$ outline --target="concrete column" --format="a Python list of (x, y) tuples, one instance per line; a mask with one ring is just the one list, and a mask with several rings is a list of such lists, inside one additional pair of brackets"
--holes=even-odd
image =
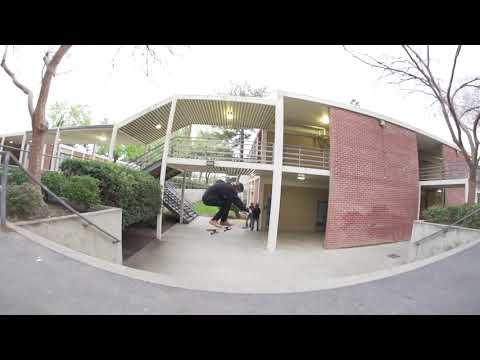
[(54, 145), (52, 152), (52, 156), (50, 164), (50, 169), (51, 171), (55, 170), (56, 166), (57, 162), (58, 164), (57, 154), (58, 150), (58, 146), (60, 139), (60, 130), (58, 127), (57, 129), (53, 145)]
[(3, 151), (5, 139), (5, 137), (2, 137), (1, 140), (0, 144), (1, 148), (2, 152)]
[(110, 161), (113, 161), (114, 157), (114, 150), (116, 145), (116, 141), (118, 130), (118, 129), (117, 125), (114, 125), (112, 132), (109, 149), (109, 155), (108, 157)]
[(181, 193), (181, 197), (180, 216), (180, 224), (183, 224), (184, 206), (185, 185), (186, 181), (186, 173), (184, 169), (183, 173), (183, 177)]
[(269, 227), (268, 234), (267, 247), (268, 251), (273, 252), (276, 248), (277, 237), (281, 195), (282, 170), (283, 156), (283, 143), (284, 121), (284, 99), (282, 95), (278, 95), (275, 113), (275, 131), (273, 172), (272, 181), (272, 190), (271, 203)]
[[(166, 131), (163, 152), (160, 175), (161, 197), (163, 202), (165, 180), (167, 164), (167, 160), (172, 127), (173, 125), (174, 115), (176, 107), (176, 98), (173, 98), (171, 105)], [(162, 216), (163, 203), (160, 207), (160, 211), (157, 217), (156, 235), (158, 240), (161, 240)]]
[(260, 177), (258, 185), (259, 189), (259, 196), (258, 201), (261, 211), (259, 221), (259, 228), (262, 232), (263, 231), (264, 227), (265, 212), (264, 207), (264, 194), (263, 183)]
[(25, 145), (26, 143), (27, 133), (25, 132), (22, 138), (21, 148), (19, 160), (20, 164), (23, 165), (24, 155)]

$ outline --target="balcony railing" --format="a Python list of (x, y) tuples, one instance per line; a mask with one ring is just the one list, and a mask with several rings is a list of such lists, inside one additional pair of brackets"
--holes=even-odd
[(329, 169), (329, 150), (327, 149), (314, 148), (298, 145), (291, 145), (288, 144), (284, 145), (283, 158), (283, 165), (310, 168)]
[(261, 163), (272, 164), (273, 147), (269, 144), (263, 149), (253, 142), (244, 141), (243, 144), (238, 141), (232, 141), (213, 139), (177, 137), (171, 140), (169, 157), (208, 160), (212, 160), (257, 163)]
[(421, 167), (419, 171), (419, 175), (420, 181), (439, 180), (463, 179), (468, 177), (468, 171), (467, 167), (465, 163), (461, 161), (450, 161), (452, 162), (447, 162), (437, 165), (433, 165)]

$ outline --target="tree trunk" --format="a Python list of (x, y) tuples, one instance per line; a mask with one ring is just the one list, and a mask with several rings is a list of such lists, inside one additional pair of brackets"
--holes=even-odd
[(30, 153), (25, 156), (29, 156), (29, 160), (28, 169), (37, 180), (40, 180), (41, 176), (41, 168), (42, 152), (45, 141), (46, 134), (48, 130), (45, 121), (44, 112), (40, 111), (35, 111), (32, 117), (32, 142), (30, 148)]
[(475, 168), (469, 168), (468, 192), (468, 204), (475, 204), (476, 196), (477, 176), (477, 172)]

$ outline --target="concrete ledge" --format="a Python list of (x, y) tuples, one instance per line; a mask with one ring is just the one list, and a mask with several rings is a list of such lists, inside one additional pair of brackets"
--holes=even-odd
[(448, 225), (432, 223), (416, 220), (413, 225), (411, 238), (408, 253), (408, 261), (411, 262), (427, 258), (439, 254), (457, 247), (463, 245), (480, 240), (480, 230), (456, 226), (451, 226), (447, 232), (439, 234), (422, 242), (417, 245), (416, 241), (444, 229), (447, 229)]
[(122, 264), (122, 209), (115, 208), (85, 213), (81, 214), (104, 230), (116, 237), (120, 242), (114, 244), (112, 238), (101, 232), (97, 229), (89, 225), (76, 215), (70, 215), (29, 221), (25, 221), (14, 223), (17, 228), (23, 228), (57, 243), (64, 245), (74, 250), (118, 264)]
[(250, 294), (274, 294), (297, 293), (307, 292), (345, 287), (382, 279), (418, 269), (468, 249), (478, 244), (478, 240), (469, 243), (426, 259), (402, 265), (389, 269), (366, 274), (321, 280), (307, 288), (300, 283), (296, 288), (287, 291), (280, 289), (277, 291), (233, 291), (227, 287), (222, 288), (218, 287), (198, 288), (194, 284), (182, 283), (178, 281), (175, 277), (164, 274), (135, 269), (126, 266), (105, 261), (71, 249), (35, 234), (24, 228), (8, 223), (7, 226), (30, 240), (63, 255), (89, 265), (115, 274), (150, 283), (184, 289), (225, 293)]

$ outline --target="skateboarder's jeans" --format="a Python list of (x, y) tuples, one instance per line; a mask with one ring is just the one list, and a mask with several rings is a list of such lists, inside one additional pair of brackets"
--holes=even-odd
[(220, 208), (213, 218), (213, 220), (219, 220), (219, 219), (223, 222), (227, 220), (228, 214), (230, 210), (232, 204), (232, 200), (227, 200), (211, 197), (207, 197), (203, 199), (204, 204), (210, 206), (215, 206)]

